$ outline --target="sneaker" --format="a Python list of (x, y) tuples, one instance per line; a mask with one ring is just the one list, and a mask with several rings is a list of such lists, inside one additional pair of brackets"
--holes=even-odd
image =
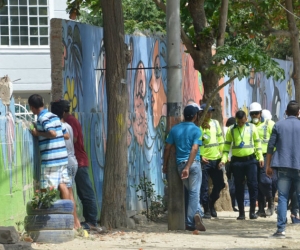
[(195, 226), (197, 230), (202, 231), (206, 231), (206, 229), (203, 223), (201, 216), (199, 214), (195, 214), (194, 218), (195, 222)]
[(283, 232), (276, 231), (270, 238), (276, 238), (281, 239), (286, 238), (284, 230)]

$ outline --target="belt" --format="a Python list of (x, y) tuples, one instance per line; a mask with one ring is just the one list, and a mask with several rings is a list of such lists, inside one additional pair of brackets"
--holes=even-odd
[(243, 162), (251, 160), (256, 158), (254, 154), (250, 155), (241, 157), (233, 156), (231, 158), (232, 163), (233, 162)]
[[(185, 161), (183, 161), (178, 164), (180, 164), (187, 163), (189, 161), (187, 160)], [(192, 162), (201, 162), (199, 160), (195, 160)]]

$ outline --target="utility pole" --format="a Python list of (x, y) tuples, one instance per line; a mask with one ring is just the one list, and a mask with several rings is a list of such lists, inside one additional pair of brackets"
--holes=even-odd
[[(180, 0), (167, 0), (166, 10), (167, 14), (167, 63), (168, 67), (167, 76), (167, 129), (168, 131), (175, 125), (181, 121), (181, 116), (183, 111), (182, 106), (182, 71), (180, 47), (181, 40), (180, 37), (180, 29), (181, 25), (180, 20)], [(172, 150), (169, 161), (168, 170), (168, 230), (185, 230), (185, 217), (183, 184), (177, 170), (175, 155), (175, 150)]]

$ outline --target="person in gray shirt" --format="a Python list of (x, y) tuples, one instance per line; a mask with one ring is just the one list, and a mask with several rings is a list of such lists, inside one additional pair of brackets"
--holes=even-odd
[(270, 139), (268, 144), (267, 155), (266, 171), (269, 177), (271, 178), (273, 172), (272, 168), (276, 168), (278, 172), (278, 197), (277, 220), (277, 231), (271, 236), (274, 238), (285, 238), (287, 207), (287, 203), (289, 196), (289, 192), (292, 184), (294, 186), (298, 199), (298, 203), (300, 203), (300, 156), (299, 152), (300, 144), (300, 122), (297, 118), (299, 114), (299, 104), (295, 101), (291, 101), (287, 106), (286, 112), (287, 118), (278, 122), (274, 125)]

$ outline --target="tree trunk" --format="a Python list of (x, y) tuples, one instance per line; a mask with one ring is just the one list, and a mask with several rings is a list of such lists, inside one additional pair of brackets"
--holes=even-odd
[(295, 91), (295, 98), (299, 103), (300, 99), (300, 59), (299, 38), (299, 31), (296, 25), (295, 17), (294, 17), (293, 13), (294, 13), (292, 0), (286, 0), (285, 3), (286, 7), (288, 11), (287, 12), (286, 10), (288, 23), (289, 31), (291, 35), (290, 39), (292, 48), (293, 60), (293, 73), (292, 77), (294, 81)]
[(109, 228), (116, 228), (126, 226), (126, 192), (128, 167), (127, 162), (127, 127), (128, 93), (126, 84), (122, 83), (122, 79), (125, 79), (126, 66), (125, 55), (127, 49), (124, 42), (124, 26), (122, 10), (122, 0), (102, 0), (104, 35), (104, 42), (106, 54), (106, 80), (108, 108), (108, 123), (109, 131), (107, 141), (107, 148), (105, 162), (103, 190), (103, 199), (101, 215), (101, 224)]

